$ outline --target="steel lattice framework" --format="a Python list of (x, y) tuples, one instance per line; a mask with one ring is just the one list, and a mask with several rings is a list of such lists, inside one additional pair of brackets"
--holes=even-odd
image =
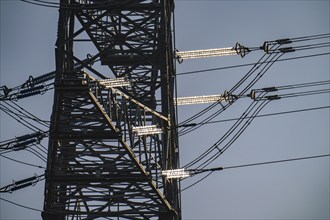
[[(179, 181), (175, 179), (166, 179), (161, 174), (162, 170), (175, 169), (179, 167), (179, 156), (174, 99), (174, 85), (175, 71), (171, 29), (174, 4), (172, 0), (61, 0), (58, 27), (58, 38), (56, 44), (56, 73), (54, 103), (50, 131), (48, 160), (46, 174), (44, 210), (42, 214), (44, 220), (89, 219), (181, 219)], [(104, 84), (110, 79), (120, 78), (131, 82), (130, 86), (126, 87), (118, 85), (114, 87)], [(147, 126), (155, 127), (161, 132), (139, 134), (132, 129)], [(90, 51), (84, 52), (87, 44), (93, 45), (96, 54), (90, 55)], [(76, 70), (79, 64), (83, 69)]]

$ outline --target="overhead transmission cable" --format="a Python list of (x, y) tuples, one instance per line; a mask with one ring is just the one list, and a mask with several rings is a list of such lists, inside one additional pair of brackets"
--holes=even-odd
[[(227, 132), (224, 136), (223, 136), (214, 144), (202, 154), (183, 167), (188, 170), (192, 165), (197, 165), (196, 169), (204, 169), (219, 157), (224, 151), (228, 149), (231, 145), (242, 133), (250, 123), (251, 121), (246, 123), (241, 127), (239, 128), (237, 133), (235, 133), (233, 137), (221, 148), (217, 147), (223, 143), (225, 139), (227, 139), (238, 126), (239, 122), (242, 118), (241, 116), (236, 122)], [(254, 100), (263, 101), (264, 105), (260, 105), (253, 116), (249, 116), (249, 118), (253, 119), (257, 117), (257, 115), (266, 105), (271, 100), (279, 99), (281, 96), (274, 95), (266, 96), (264, 95), (271, 89), (263, 89), (263, 95), (259, 95)], [(292, 84), (291, 88), (299, 88), (303, 87), (321, 85), (325, 85), (329, 84), (329, 81), (319, 81), (321, 82), (305, 83), (293, 85)], [(196, 184), (201, 181), (208, 177), (210, 174), (205, 176), (196, 182), (194, 183)], [(291, 86), (283, 86), (282, 89), (289, 89)], [(328, 89), (328, 93), (330, 92)]]
[(29, 122), (19, 115), (16, 115), (13, 111), (8, 108), (9, 107), (3, 106), (0, 102), (0, 110), (1, 110), (9, 116), (15, 120), (19, 123), (31, 130), (37, 132), (35, 131), (40, 131), (42, 130), (31, 123)]
[(295, 90), (303, 88), (312, 87), (316, 87), (316, 86), (320, 87), (322, 86), (326, 87), (322, 89), (321, 88), (316, 90), (299, 91), (290, 93), (281, 93), (277, 94), (278, 98), (286, 98), (302, 96), (311, 95), (315, 95), (319, 94), (328, 93), (330, 92), (329, 86), (330, 84), (330, 80), (323, 80), (325, 81), (321, 81), (304, 83), (289, 85), (273, 87), (267, 87), (259, 89), (252, 89), (250, 93), (246, 96), (250, 97), (255, 100), (260, 100), (260, 98), (255, 97), (257, 93), (268, 91), (266, 92), (278, 92), (284, 90), (290, 90), (295, 89)]
[[(329, 38), (330, 34), (323, 34), (321, 35), (317, 35), (306, 37), (297, 38), (289, 39), (282, 39), (274, 41), (266, 41), (262, 47), (266, 53), (259, 60), (245, 76), (230, 89), (229, 92), (231, 94), (241, 86), (247, 79), (251, 77), (253, 73), (260, 69), (261, 69), (256, 76), (252, 79), (250, 81), (245, 87), (237, 96), (238, 99), (253, 86), (266, 72), (280, 57), (286, 53), (295, 51), (295, 49), (291, 47), (282, 47), (282, 45), (289, 44), (295, 41), (300, 41), (307, 40), (311, 38), (313, 39), (318, 38)], [(198, 127), (190, 127), (189, 123), (203, 115), (214, 108), (218, 104), (213, 102), (213, 104), (180, 123), (179, 122), (179, 127), (185, 127), (179, 131), (179, 135), (181, 136), (199, 128), (201, 125)], [(216, 117), (232, 104), (235, 100), (231, 102), (222, 107), (222, 109), (214, 113), (203, 120), (202, 123), (210, 121)], [(262, 67), (263, 64), (267, 64), (265, 65)]]
[[(310, 111), (326, 109), (330, 108), (330, 106), (322, 106), (318, 107), (308, 108), (292, 110), (289, 111), (277, 112), (265, 114), (261, 114), (254, 117), (256, 118), (266, 117), (273, 116), (286, 114), (290, 114), (294, 113)], [(220, 123), (232, 121), (236, 121), (240, 119), (238, 118), (229, 118), (227, 119), (217, 120), (206, 122), (208, 123), (203, 123), (203, 125), (209, 124)], [(196, 124), (192, 124), (189, 126), (194, 126), (201, 123), (194, 123)], [(246, 117), (246, 119), (250, 118), (251, 117)]]
[[(195, 164), (203, 159), (212, 152), (215, 148), (218, 150), (216, 154), (212, 155), (212, 156), (207, 158), (204, 163), (200, 164), (197, 168), (201, 168), (202, 169), (209, 165), (210, 164), (216, 159), (227, 149), (228, 149), (233, 142), (234, 141), (238, 138), (242, 131), (247, 128), (242, 127), (239, 131), (240, 132), (236, 133), (234, 137), (221, 149), (218, 148), (217, 143), (215, 144), (210, 148), (206, 151), (200, 156), (190, 163), (185, 166), (185, 168), (189, 168), (189, 166), (191, 166)], [(196, 182), (197, 183), (208, 177), (208, 175)], [(260, 112), (261, 110), (264, 107), (260, 107)], [(244, 125), (248, 125), (247, 123)]]
[[(188, 168), (204, 159), (208, 162), (198, 166), (203, 166), (211, 163), (217, 158), (233, 143), (246, 128), (250, 124), (252, 120), (258, 116), (258, 114), (265, 106), (269, 101), (283, 98), (294, 97), (304, 95), (312, 95), (326, 93), (324, 92), (330, 93), (330, 89), (318, 90), (306, 91), (298, 93), (294, 93), (275, 95), (268, 95), (268, 93), (278, 91), (292, 89), (330, 85), (330, 81), (323, 81), (307, 83), (302, 83), (293, 85), (274, 87), (270, 87), (254, 90), (248, 95), (254, 100), (254, 101), (241, 116), (223, 136), (214, 144), (207, 150), (202, 154), (194, 160), (183, 167)], [(220, 149), (217, 147), (221, 144), (238, 128), (238, 132), (232, 137), (225, 146)], [(214, 155), (205, 159), (213, 151), (217, 151)], [(239, 127), (244, 120), (247, 122), (240, 128)], [(258, 101), (264, 102), (265, 104), (258, 105)]]
[[(299, 88), (310, 87), (317, 86), (326, 85), (330, 84), (330, 80), (325, 80), (321, 81), (318, 81), (303, 83), (294, 84), (282, 86), (277, 86), (273, 88), (277, 90), (275, 91), (290, 89), (295, 89)], [(259, 89), (259, 91), (262, 90), (266, 90), (269, 88), (261, 88), (263, 89)]]
[(303, 157), (293, 158), (280, 160), (276, 160), (263, 162), (254, 163), (239, 165), (219, 167), (217, 167), (206, 169), (187, 170), (187, 172), (190, 172), (192, 176), (203, 173), (208, 172), (210, 172), (205, 176), (203, 177), (191, 184), (181, 190), (181, 192), (182, 192), (194, 186), (202, 181), (208, 177), (214, 172), (216, 171), (220, 171), (228, 169), (234, 169), (248, 167), (265, 165), (281, 163), (297, 161), (304, 160), (321, 158), (328, 157), (330, 156), (330, 154), (322, 154), (324, 155), (319, 155)]
[[(261, 102), (253, 101), (247, 109), (241, 116), (230, 128), (227, 132), (210, 147), (199, 156), (187, 164), (182, 167), (187, 169), (197, 164), (197, 168), (205, 167), (211, 163), (227, 150), (237, 139), (250, 124), (255, 117), (270, 101), (263, 101)], [(219, 148), (219, 146), (225, 142), (229, 138), (231, 138), (227, 142), (223, 147)], [(209, 156), (212, 152), (214, 154)], [(197, 163), (201, 163), (198, 166)], [(246, 120), (247, 116), (249, 118)], [(204, 162), (201, 161), (204, 160)]]
[[(14, 113), (14, 114), (23, 118), (29, 119), (33, 121), (38, 123), (38, 124), (43, 126), (47, 128), (49, 127), (50, 123), (49, 121), (42, 120), (36, 116), (20, 106), (16, 103), (12, 101), (3, 101), (2, 103), (6, 104), (8, 106), (12, 109), (14, 109), (10, 111)], [(14, 112), (15, 111), (17, 112)]]
[[(258, 63), (247, 63), (245, 64), (236, 65), (230, 66), (220, 67), (214, 68), (197, 70), (193, 71), (189, 71), (185, 72), (177, 73), (176, 76), (188, 75), (193, 74), (206, 72), (222, 70), (236, 68), (244, 67), (249, 66), (253, 66), (257, 64)], [(292, 57), (288, 58), (280, 59), (277, 60), (277, 62), (284, 61), (294, 60), (299, 59), (315, 57), (321, 56), (328, 55), (330, 54), (330, 52), (326, 52), (328, 53), (320, 53), (309, 55)], [(271, 61), (266, 61), (268, 62), (263, 62), (266, 63)]]
[(245, 93), (261, 78), (280, 57), (284, 55), (284, 53), (280, 53), (276, 54), (275, 52), (275, 55), (273, 57), (269, 56), (267, 57), (265, 61), (269, 60), (268, 59), (272, 62), (268, 63), (262, 67), (261, 65), (257, 66), (246, 74), (242, 79), (229, 90), (230, 93), (232, 93), (238, 89), (251, 75), (252, 77), (252, 74), (261, 68), (261, 69), (256, 75), (248, 84), (248, 85), (243, 88), (239, 93), (239, 97)]
[(289, 47), (282, 48), (274, 50), (272, 47), (277, 44), (289, 44), (293, 42), (308, 40), (315, 40), (324, 38), (329, 36), (326, 34), (322, 35), (317, 35), (314, 37), (308, 37), (296, 39), (295, 38), (289, 39), (282, 39), (274, 41), (264, 42), (263, 46), (250, 48), (242, 45), (238, 43), (236, 43), (235, 47), (218, 48), (210, 49), (199, 50), (181, 51), (176, 51), (175, 56), (178, 60), (179, 64), (183, 62), (183, 60), (190, 59), (202, 58), (213, 57), (233, 55), (241, 55), (242, 58), (252, 51), (263, 50), (267, 53), (283, 53), (296, 51), (300, 50), (313, 49), (325, 47), (329, 47), (330, 43), (328, 42), (318, 43), (307, 45), (296, 46), (295, 48)]
[[(41, 154), (40, 152), (32, 148), (25, 148), (27, 149), (23, 149), (25, 150), (37, 157), (41, 160), (46, 163), (46, 156)], [(7, 150), (1, 151), (0, 156), (4, 156), (3, 155), (8, 153), (13, 152), (13, 150), (9, 150), (11, 149)]]
[(15, 162), (25, 165), (38, 168), (42, 169), (46, 169), (47, 168), (39, 165), (38, 165), (30, 163), (29, 163), (19, 160), (14, 159), (6, 156), (2, 154), (0, 154), (0, 156), (4, 158), (12, 161)]
[[(232, 102), (228, 103), (221, 108), (220, 110), (212, 114), (200, 122), (204, 123), (212, 120), (224, 111), (238, 99), (243, 96), (243, 94), (255, 84), (266, 72), (271, 66), (275, 63), (276, 59), (280, 58), (283, 54), (270, 54), (266, 59), (266, 60), (270, 58), (269, 57), (273, 55), (273, 56), (270, 60), (274, 61), (275, 62), (268, 63), (264, 66), (245, 88), (237, 95), (237, 99), (233, 100)], [(256, 71), (262, 66), (260, 64), (259, 66), (255, 66), (230, 90), (229, 91), (230, 94), (234, 92), (238, 87), (242, 85), (244, 81), (245, 81)], [(187, 127), (180, 130), (179, 133), (180, 136), (184, 135), (197, 129), (203, 125), (202, 124), (192, 127)], [(206, 113), (206, 111), (201, 111), (204, 113), (199, 113), (180, 123), (179, 122), (179, 126), (185, 124), (192, 122), (192, 121), (201, 116), (201, 115)], [(208, 111), (215, 107), (217, 105), (211, 104), (212, 107), (207, 110)], [(265, 55), (260, 59), (260, 60), (264, 59)]]
[[(181, 51), (176, 51), (175, 56), (178, 60), (179, 64), (183, 62), (183, 60), (190, 59), (202, 58), (222, 56), (235, 55), (241, 55), (242, 58), (252, 51), (263, 50), (267, 53), (283, 53), (296, 51), (300, 50), (313, 49), (325, 47), (329, 47), (330, 43), (328, 42), (318, 43), (307, 45), (298, 46), (294, 48), (292, 47), (287, 47), (274, 50), (272, 47), (277, 44), (283, 45), (284, 44), (289, 44), (293, 42), (298, 42), (293, 38), (291, 39), (281, 39), (273, 41), (266, 41), (262, 46), (258, 47), (245, 47), (238, 43), (236, 43), (235, 47), (218, 48), (210, 49), (199, 50)], [(312, 39), (315, 40), (329, 37), (326, 33), (322, 35), (317, 35), (314, 38), (312, 37), (306, 39), (310, 40)], [(298, 40), (303, 42), (303, 39)]]
[[(48, 131), (44, 131), (35, 125), (26, 120), (27, 119), (33, 120), (34, 122), (38, 122), (38, 124), (49, 128), (49, 124), (30, 113), (15, 103), (11, 103), (18, 107), (15, 107), (5, 101), (0, 103), (0, 109), (13, 118), (21, 124), (33, 131), (35, 133), (25, 135), (7, 140), (3, 141), (0, 141), (0, 153), (4, 153), (4, 150), (11, 151), (17, 151), (28, 147), (34, 145), (41, 151), (46, 154), (46, 148), (39, 143), (43, 138), (48, 136), (49, 132)], [(16, 111), (8, 108), (13, 107)], [(3, 106), (3, 104), (7, 104), (10, 106)], [(19, 110), (19, 113), (15, 112)]]
[(19, 207), (35, 211), (40, 212), (42, 212), (42, 210), (34, 208), (29, 207), (24, 205), (13, 202), (9, 200), (5, 199), (1, 197), (0, 196), (0, 200), (4, 201)]
[(289, 40), (291, 40), (293, 42), (307, 41), (312, 40), (322, 39), (326, 38), (330, 38), (330, 33), (323, 33), (325, 34), (320, 34), (305, 36), (299, 37), (289, 38)]
[[(15, 103), (11, 101), (3, 101), (1, 102), (0, 103), (0, 110), (7, 114), (8, 115), (19, 123), (31, 130), (35, 132), (43, 133), (43, 134), (48, 132), (43, 131), (39, 126), (41, 125), (47, 128), (49, 127), (49, 122), (42, 120), (36, 116), (26, 110)], [(32, 120), (32, 122), (30, 121), (28, 120)]]
[[(234, 86), (229, 92), (231, 93), (232, 92), (248, 78), (253, 72), (259, 68), (258, 63), (265, 58), (267, 54), (264, 54), (252, 69), (237, 83)], [(179, 122), (179, 126), (183, 124), (186, 124), (194, 120), (207, 112), (212, 109), (216, 106), (217, 106), (217, 103), (213, 103), (213, 104), (209, 106), (204, 110), (203, 110), (195, 115), (191, 117), (180, 123)], [(230, 105), (228, 104), (224, 106), (223, 106), (222, 110), (224, 110)], [(269, 58), (272, 55), (268, 55)]]
[(30, 149), (24, 149), (27, 151), (31, 153), (37, 157), (41, 160), (46, 163), (47, 161), (47, 159), (45, 155), (41, 155), (43, 154), (38, 151), (32, 148), (28, 148)]
[[(231, 132), (230, 132), (226, 138), (222, 138), (217, 141), (213, 146), (213, 149), (216, 149), (216, 153), (211, 156), (205, 161), (198, 165), (197, 168), (202, 168), (202, 169), (206, 167), (212, 163), (230, 147), (243, 133), (255, 118), (255, 116), (271, 101), (264, 101), (260, 103), (260, 105), (252, 106), (256, 109), (251, 113), (251, 115), (243, 124), (244, 120), (240, 120), (242, 123), (239, 123), (237, 128)], [(224, 141), (228, 141), (227, 142), (222, 148), (219, 148), (222, 143), (224, 143)], [(233, 136), (227, 140), (226, 140), (229, 135)], [(204, 158), (209, 155), (211, 154), (209, 153), (202, 158)], [(236, 132), (234, 131), (237, 130)]]
[[(326, 81), (321, 81), (315, 82), (305, 83), (290, 85), (274, 87), (271, 87), (259, 89), (254, 89), (250, 92), (257, 93), (258, 93), (262, 91), (267, 91), (271, 92), (285, 90), (291, 89), (295, 89), (309, 87), (328, 85), (330, 84), (329, 80)], [(320, 90), (313, 90), (298, 92), (292, 93), (282, 94), (277, 98), (286, 98), (302, 96), (310, 95), (314, 95), (326, 93), (329, 93), (329, 89), (322, 89)], [(295, 110), (287, 112), (281, 112), (268, 114), (264, 115), (259, 115), (255, 117), (260, 117), (274, 115), (287, 113), (311, 110), (315, 110), (325, 108), (327, 108), (327, 106), (323, 107), (319, 107), (307, 109)], [(184, 127), (192, 127), (201, 124), (217, 123), (218, 122), (228, 121), (237, 120), (235, 119), (224, 119), (226, 120), (214, 121), (204, 122), (194, 123), (183, 125), (181, 126)], [(251, 94), (248, 94), (241, 97), (242, 98), (251, 97)]]

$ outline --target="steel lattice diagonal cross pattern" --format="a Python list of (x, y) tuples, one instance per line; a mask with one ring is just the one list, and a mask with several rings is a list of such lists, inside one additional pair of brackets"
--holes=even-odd
[[(89, 219), (181, 219), (179, 180), (163, 178), (161, 170), (179, 169), (179, 153), (174, 100), (174, 84), (173, 79), (175, 75), (173, 64), (174, 60), (171, 31), (173, 7), (173, 1), (159, 0), (152, 1), (120, 0), (61, 0), (56, 47), (56, 72), (54, 102), (51, 120), (47, 167), (45, 175), (45, 197), (42, 215), (44, 220)], [(140, 128), (153, 128), (157, 132), (147, 132), (151, 129), (146, 129), (141, 133), (135, 131)], [(117, 78), (126, 83), (120, 85)], [(76, 69), (78, 64), (82, 69)], [(103, 82), (117, 82), (112, 84)]]

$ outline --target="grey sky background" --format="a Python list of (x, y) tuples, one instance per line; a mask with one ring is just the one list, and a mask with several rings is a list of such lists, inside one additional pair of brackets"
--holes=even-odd
[[(226, 170), (215, 172), (199, 184), (182, 192), (183, 219), (329, 219), (330, 194), (329, 187), (329, 158), (322, 158), (294, 162)], [(232, 47), (238, 42), (248, 47), (261, 46), (264, 41), (321, 34), (330, 32), (330, 1), (191, 1), (177, 0), (175, 11), (175, 47), (181, 51), (187, 50)], [(329, 154), (329, 119), (329, 109), (257, 118), (231, 147), (213, 163), (209, 167), (228, 166), (325, 154)], [(30, 75), (37, 76), (55, 70), (54, 50), (57, 32), (58, 10), (35, 6), (14, 0), (0, 0), (1, 35), (0, 42), (0, 85), (14, 87), (25, 82)], [(279, 86), (318, 81), (329, 80), (329, 55), (275, 63), (253, 88), (257, 89), (270, 86)], [(251, 67), (229, 69), (177, 76), (178, 97), (186, 96), (219, 94), (229, 89), (248, 72)], [(180, 138), (181, 165), (185, 165), (203, 152), (220, 138), (234, 122), (223, 122), (206, 125)], [(176, 65), (178, 73), (257, 62), (264, 53), (256, 51), (244, 57), (233, 56), (193, 60), (188, 60)], [(274, 100), (262, 110), (262, 114), (324, 106), (329, 106), (330, 102), (329, 94)], [(0, 157), (0, 187), (10, 184), (14, 180), (20, 180), (44, 172), (44, 170), (27, 166)], [(0, 194), (2, 198), (37, 209), (42, 210), (44, 181), (32, 187), (27, 188), (8, 194)], [(18, 104), (42, 119), (49, 120), (53, 99), (53, 93), (48, 91), (45, 95), (18, 100)], [(0, 201), (0, 219), (41, 219), (40, 213)], [(1, 112), (1, 141), (32, 132)], [(239, 117), (251, 102), (251, 99), (241, 99), (214, 120), (220, 120)], [(44, 162), (26, 150), (6, 154), (6, 156), (27, 162), (45, 166)], [(208, 105), (184, 106), (179, 108), (179, 122), (204, 109)], [(285, 54), (282, 58), (286, 58), (317, 53), (317, 50)], [(182, 181), (182, 189), (205, 175), (201, 174)], [(47, 141), (41, 143), (47, 148)]]

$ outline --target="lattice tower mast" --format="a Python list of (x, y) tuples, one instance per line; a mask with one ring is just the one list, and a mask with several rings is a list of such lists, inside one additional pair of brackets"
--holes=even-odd
[[(178, 180), (164, 178), (160, 171), (179, 168), (179, 155), (174, 102), (174, 81), (175, 77), (174, 62), (174, 49), (172, 43), (171, 29), (174, 4), (172, 0), (60, 0), (58, 35), (56, 46), (56, 72), (54, 102), (51, 120), (47, 168), (46, 172), (44, 209), (42, 215), (44, 220), (85, 219), (181, 219), (180, 200), (180, 186)], [(87, 50), (89, 44), (94, 46), (94, 51)], [(84, 68), (77, 71), (76, 65), (80, 65)]]

